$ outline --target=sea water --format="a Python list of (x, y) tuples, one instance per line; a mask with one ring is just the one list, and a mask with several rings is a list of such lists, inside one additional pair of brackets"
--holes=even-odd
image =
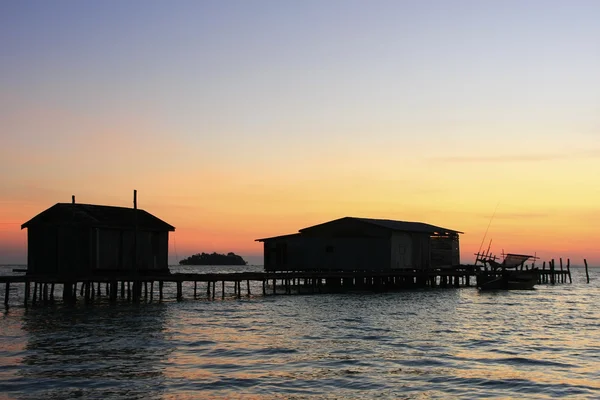
[[(573, 269), (573, 284), (539, 285), (532, 291), (479, 292), (474, 288), (406, 290), (397, 292), (262, 296), (262, 288), (253, 284), (251, 297), (234, 298), (232, 283), (225, 299), (206, 300), (205, 284), (199, 284), (197, 300), (193, 298), (193, 284), (184, 285), (184, 301), (175, 302), (175, 288), (168, 285), (165, 300), (134, 304), (119, 300), (115, 305), (101, 298), (93, 304), (39, 306), (24, 308), (18, 298), (21, 289), (11, 293), (11, 306), (0, 315), (0, 398), (19, 399), (317, 399), (389, 399), (516, 398), (535, 399), (558, 398), (600, 398), (600, 270), (591, 269), (591, 282), (587, 285), (583, 269)], [(172, 267), (173, 272), (200, 272), (257, 270), (261, 267)]]

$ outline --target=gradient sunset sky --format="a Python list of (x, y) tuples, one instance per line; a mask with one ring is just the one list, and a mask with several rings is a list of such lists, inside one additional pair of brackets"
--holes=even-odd
[(26, 262), (26, 233), (19, 225), (57, 202), (69, 202), (73, 193), (80, 203), (132, 206), (132, 189), (138, 189), (138, 205), (176, 227), (170, 242), (172, 262), (198, 252), (235, 252), (254, 262), (261, 262), (262, 246), (254, 239), (295, 232), (301, 228), (345, 216), (421, 221), (465, 232), (461, 237), (462, 262), (471, 262), (488, 226), (494, 252), (536, 253), (544, 259), (570, 257), (573, 263), (600, 263), (600, 1), (366, 1), (338, 0), (210, 1), (56, 1), (2, 1), (0, 7), (0, 263)]

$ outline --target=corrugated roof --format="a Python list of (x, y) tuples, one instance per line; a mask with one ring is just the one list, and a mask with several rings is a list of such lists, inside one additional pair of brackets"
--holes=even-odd
[(53, 223), (59, 224), (61, 223), (108, 227), (133, 227), (136, 222), (139, 229), (159, 230), (175, 231), (174, 227), (142, 209), (137, 209), (137, 215), (135, 209), (131, 208), (110, 206), (73, 203), (58, 203), (37, 215), (22, 225), (21, 229), (29, 227), (36, 224)]
[(352, 217), (345, 217), (305, 228), (299, 230), (300, 233), (291, 234), (259, 239), (255, 240), (261, 242), (273, 239), (278, 239), (300, 235), (308, 230), (324, 226), (336, 222), (344, 220), (351, 220), (376, 225), (393, 231), (412, 232), (435, 234), (462, 234), (463, 232), (458, 231), (433, 225), (419, 222), (411, 222), (395, 220)]
[(288, 238), (291, 237), (298, 236), (301, 234), (299, 233), (294, 233), (290, 234), (282, 235), (272, 237), (257, 239), (254, 240), (258, 242), (263, 242), (267, 240), (276, 239)]
[(448, 233), (464, 233), (459, 231), (419, 222), (413, 222), (384, 219), (377, 219), (353, 217), (345, 217), (317, 225), (301, 229), (300, 232), (301, 232), (335, 222), (343, 220), (353, 220), (371, 224), (395, 231), (428, 233), (431, 234), (437, 233), (441, 234)]
[(462, 232), (421, 222), (413, 222), (394, 220), (348, 217), (354, 219), (384, 227), (396, 231), (418, 232), (429, 233), (437, 233), (441, 234), (446, 233), (464, 233)]

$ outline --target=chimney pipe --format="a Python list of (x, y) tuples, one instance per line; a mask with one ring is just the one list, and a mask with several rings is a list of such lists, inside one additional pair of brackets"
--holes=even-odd
[(133, 203), (134, 209), (137, 209), (137, 190), (134, 190), (134, 194)]
[(75, 204), (75, 195), (72, 195), (72, 204)]

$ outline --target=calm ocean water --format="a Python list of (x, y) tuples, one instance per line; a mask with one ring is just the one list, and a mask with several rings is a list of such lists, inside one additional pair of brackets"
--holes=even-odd
[[(326, 294), (233, 298), (233, 287), (227, 288), (231, 295), (224, 300), (193, 299), (193, 287), (184, 287), (185, 300), (177, 303), (171, 286), (166, 301), (135, 305), (122, 302), (112, 305), (102, 301), (93, 305), (21, 307), (17, 292), (11, 293), (11, 307), (0, 314), (0, 398), (29, 399), (282, 399), (383, 399), (520, 398), (531, 399), (562, 398), (600, 398), (600, 270), (591, 270), (591, 284), (586, 284), (583, 269), (573, 270), (573, 284), (541, 285), (534, 291), (479, 293), (475, 288), (418, 290), (389, 293)], [(172, 271), (208, 270), (204, 267), (174, 267)], [(0, 275), (13, 268), (0, 267)]]

